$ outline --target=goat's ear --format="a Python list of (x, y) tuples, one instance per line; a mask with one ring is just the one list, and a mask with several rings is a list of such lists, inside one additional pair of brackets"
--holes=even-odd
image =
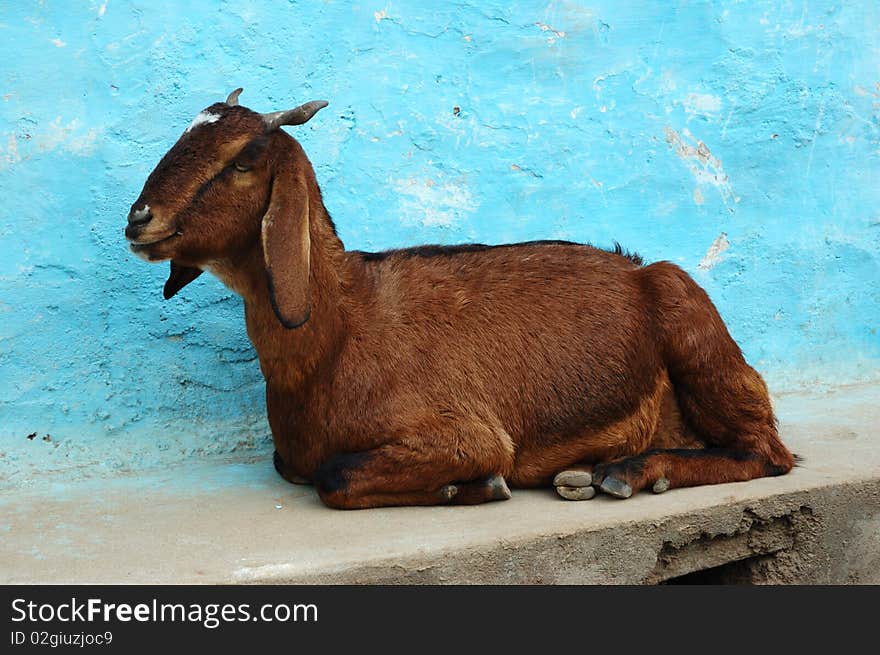
[(268, 209), (262, 220), (262, 246), (272, 308), (283, 326), (290, 329), (298, 327), (308, 320), (310, 312), (309, 275), (309, 256), (310, 250), (308, 189), (304, 175), (294, 169), (293, 162), (288, 161), (279, 164), (272, 181), (271, 197)]
[(176, 263), (172, 260), (170, 263), (170, 273), (163, 290), (163, 295), (166, 300), (172, 297), (185, 286), (197, 278), (203, 271), (199, 268), (184, 266)]

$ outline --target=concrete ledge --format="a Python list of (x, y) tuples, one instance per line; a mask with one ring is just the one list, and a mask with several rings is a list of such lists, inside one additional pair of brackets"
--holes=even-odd
[(880, 385), (840, 388), (834, 392), (786, 395), (776, 399), (785, 441), (806, 460), (791, 475), (748, 482), (671, 491), (659, 497), (645, 492), (623, 502), (603, 496), (587, 502), (562, 502), (551, 490), (517, 491), (511, 501), (474, 507), (395, 508), (342, 513), (324, 508), (310, 488), (290, 486), (277, 477), (268, 459), (247, 463), (196, 463), (167, 471), (73, 483), (50, 479), (0, 495), (0, 583), (651, 583), (674, 581), (821, 583), (880, 583)]

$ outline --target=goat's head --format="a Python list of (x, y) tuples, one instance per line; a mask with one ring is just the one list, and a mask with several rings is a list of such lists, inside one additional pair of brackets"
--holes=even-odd
[(232, 257), (261, 244), (272, 302), (279, 319), (287, 327), (297, 327), (309, 317), (309, 192), (304, 171), (308, 164), (294, 160), (289, 137), (278, 129), (282, 125), (302, 125), (328, 103), (315, 100), (291, 110), (262, 114), (238, 105), (239, 88), (223, 102), (212, 105), (200, 113), (148, 177), (142, 192), (131, 208), (125, 233), (132, 251), (149, 262), (171, 260), (171, 272), (163, 293), (167, 300), (202, 273), (202, 268)]

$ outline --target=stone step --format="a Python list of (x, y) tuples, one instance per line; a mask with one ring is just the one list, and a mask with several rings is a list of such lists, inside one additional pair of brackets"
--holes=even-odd
[(276, 476), (269, 456), (254, 462), (193, 462), (173, 469), (67, 483), (52, 476), (0, 494), (0, 583), (603, 583), (714, 582), (880, 583), (880, 385), (862, 385), (821, 392), (790, 394), (776, 398), (784, 440), (804, 461), (789, 475), (740, 483), (672, 490), (660, 496), (646, 492), (621, 501), (603, 495), (584, 502), (561, 501), (552, 490), (513, 490), (512, 500), (471, 507), (390, 508), (345, 512), (324, 508), (311, 487), (292, 486)]

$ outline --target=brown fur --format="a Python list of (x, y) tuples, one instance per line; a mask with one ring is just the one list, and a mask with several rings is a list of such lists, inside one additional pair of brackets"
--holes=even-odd
[[(325, 209), (312, 167), (298, 143), (279, 129), (265, 134), (258, 113), (220, 103), (208, 109), (223, 117), (186, 133), (151, 174), (133, 210), (149, 203), (154, 218), (145, 225), (130, 225), (126, 232), (136, 252), (152, 261), (173, 260), (166, 295), (172, 295), (206, 268), (244, 298), (247, 328), (266, 380), (268, 413), (281, 474), (289, 480), (313, 480), (326, 504), (343, 508), (481, 501), (495, 498), (480, 481), (500, 474), (517, 486), (545, 486), (564, 468), (602, 464), (603, 475), (621, 476), (636, 491), (665, 476), (673, 487), (731, 481), (788, 472), (794, 460), (778, 438), (767, 390), (759, 374), (747, 365), (705, 292), (682, 270), (666, 261), (642, 267), (631, 258), (575, 243), (535, 243), (500, 247), (424, 248), (371, 254), (345, 250)], [(457, 501), (446, 490), (451, 483), (467, 483)], [(704, 456), (687, 456), (667, 449), (707, 449)]]

